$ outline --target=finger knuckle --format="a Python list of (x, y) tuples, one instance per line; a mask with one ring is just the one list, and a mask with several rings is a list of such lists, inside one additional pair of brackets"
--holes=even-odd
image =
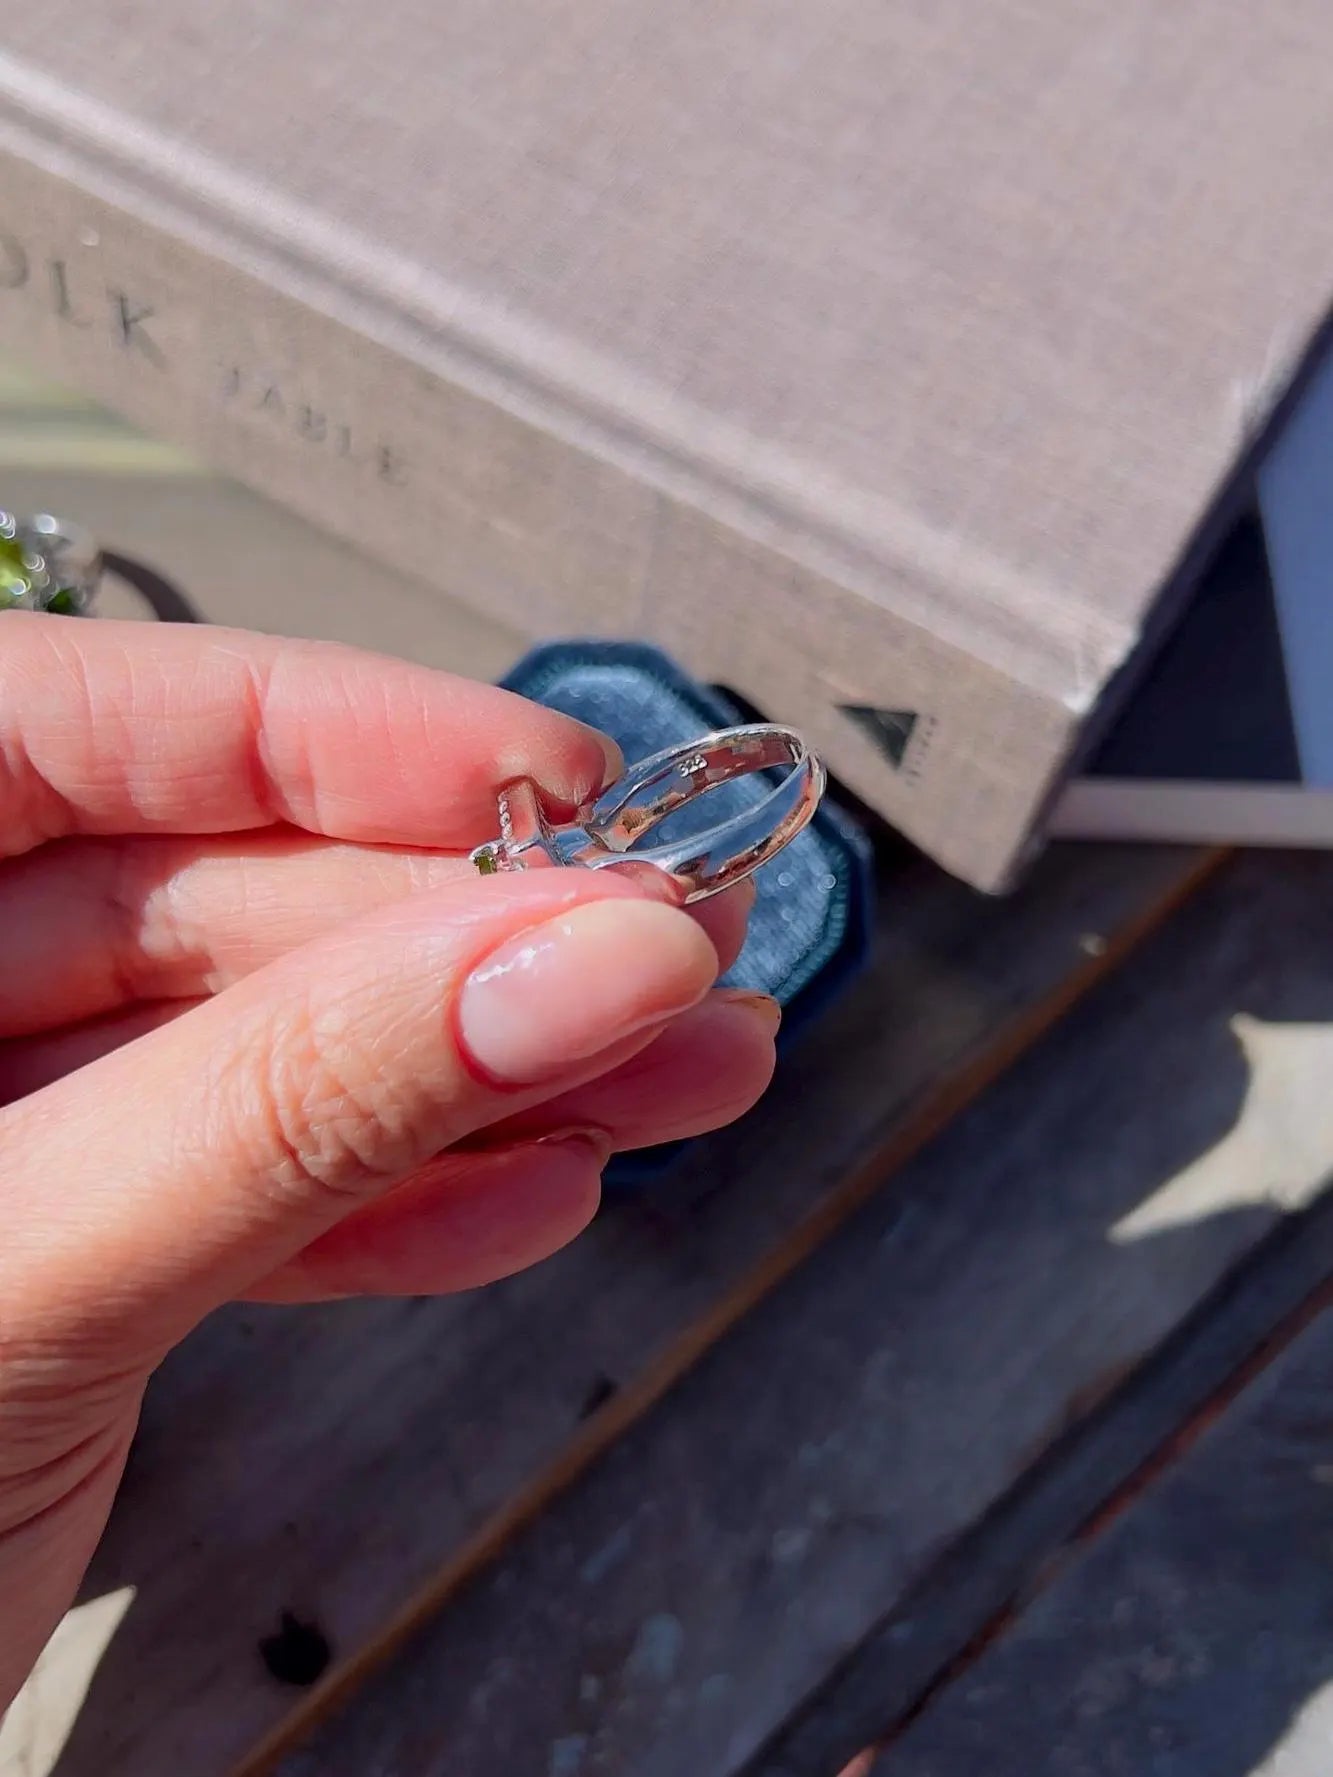
[(367, 1048), (337, 1009), (321, 1008), (308, 999), (284, 1011), (251, 1067), (243, 1124), (255, 1149), (255, 1164), (280, 1190), (323, 1193), (340, 1198), (364, 1195), (409, 1170), (420, 1157), (424, 1136), (419, 1106)]

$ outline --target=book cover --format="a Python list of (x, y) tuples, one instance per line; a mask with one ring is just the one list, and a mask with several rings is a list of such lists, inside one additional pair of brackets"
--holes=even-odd
[(1333, 290), (1333, 233), (1323, 226), (1333, 123), (1326, 92), (1333, 14), (1320, 0), (1290, 0), (1280, 22), (1243, 0), (1173, 6), (1006, 0), (982, 9), (882, 0), (727, 0), (686, 13), (645, 0), (383, 0), (380, 5), (166, 7), (139, 0), (0, 1), (0, 343), (393, 567), (531, 638), (583, 632), (657, 640), (696, 674), (805, 729), (842, 780), (940, 861), (984, 889), (1011, 882), (1076, 750), (1223, 535), (1237, 486), (1309, 353)]

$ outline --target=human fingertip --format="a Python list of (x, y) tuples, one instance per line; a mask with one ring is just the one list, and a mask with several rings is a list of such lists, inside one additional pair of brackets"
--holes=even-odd
[(546, 1133), (536, 1138), (532, 1145), (543, 1150), (558, 1149), (576, 1159), (588, 1162), (600, 1173), (608, 1163), (614, 1148), (613, 1137), (603, 1129), (582, 1127)]
[(604, 866), (599, 873), (632, 885), (642, 897), (676, 907), (685, 906), (686, 887), (680, 879), (651, 862), (630, 855), (612, 865)]
[(717, 977), (717, 955), (705, 932), (681, 910), (649, 900), (617, 896), (582, 903), (505, 940), (473, 966), (458, 999), (458, 1038), (463, 1053), (492, 1081), (508, 1085), (541, 1085), (577, 1070), (578, 1064), (688, 1009), (702, 1000)]
[(598, 729), (584, 725), (597, 742), (603, 756), (603, 772), (598, 789), (604, 789), (624, 774), (626, 766), (624, 754), (617, 742), (609, 735)]
[(764, 1028), (769, 1035), (776, 1036), (782, 1022), (783, 1013), (779, 1002), (771, 996), (760, 992), (740, 989), (718, 989), (712, 997), (715, 1003), (743, 1010)]

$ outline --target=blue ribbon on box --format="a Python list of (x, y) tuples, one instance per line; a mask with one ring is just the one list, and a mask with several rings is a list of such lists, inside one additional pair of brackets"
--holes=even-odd
[[(780, 1046), (792, 1040), (864, 966), (870, 941), (873, 900), (871, 845), (859, 824), (827, 796), (810, 825), (754, 877), (757, 895), (743, 952), (723, 979), (727, 985), (771, 994), (784, 1008)], [(645, 644), (573, 639), (542, 644), (525, 655), (501, 682), (504, 687), (612, 735), (630, 763), (708, 732), (752, 719), (719, 689), (698, 684), (661, 650)], [(762, 799), (770, 786), (754, 776), (712, 790), (702, 811), (696, 804), (663, 823), (661, 838), (671, 837), (672, 823), (698, 828)], [(609, 1185), (634, 1184), (659, 1175), (689, 1143), (676, 1143), (617, 1157), (606, 1172)]]

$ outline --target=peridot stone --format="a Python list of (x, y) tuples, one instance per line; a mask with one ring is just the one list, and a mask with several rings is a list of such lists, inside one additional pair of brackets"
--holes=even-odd
[(478, 872), (484, 875), (497, 874), (500, 868), (498, 860), (493, 851), (479, 851), (474, 857), (474, 862)]
[(33, 589), (34, 575), (28, 561), (28, 552), (20, 539), (0, 533), (0, 592), (4, 597), (4, 609), (23, 603)]
[(0, 531), (0, 566), (21, 573), (27, 573), (27, 548), (19, 537)]

